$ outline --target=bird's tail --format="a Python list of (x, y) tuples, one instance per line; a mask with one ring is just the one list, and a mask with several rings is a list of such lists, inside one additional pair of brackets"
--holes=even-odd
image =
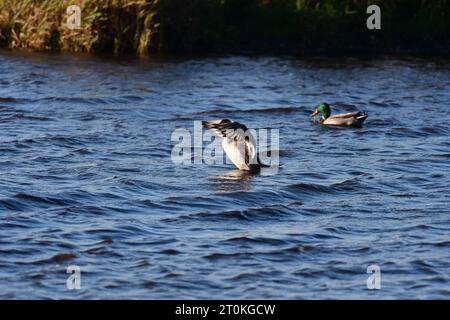
[(366, 112), (358, 112), (356, 116), (356, 119), (362, 123), (368, 118), (368, 113)]

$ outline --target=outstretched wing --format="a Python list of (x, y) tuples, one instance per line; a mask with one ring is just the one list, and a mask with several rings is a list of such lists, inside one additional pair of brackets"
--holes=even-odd
[(226, 137), (231, 135), (236, 132), (243, 131), (243, 132), (247, 131), (247, 127), (244, 125), (237, 122), (226, 119), (221, 120), (202, 121), (203, 128), (209, 129), (217, 135), (221, 137)]
[(203, 121), (202, 123), (203, 127), (213, 131), (217, 135), (224, 138), (222, 145), (227, 155), (230, 159), (239, 169), (246, 170), (250, 170), (252, 165), (258, 165), (256, 147), (256, 142), (252, 134), (248, 130), (246, 126), (238, 122), (228, 120), (227, 118), (223, 120)]

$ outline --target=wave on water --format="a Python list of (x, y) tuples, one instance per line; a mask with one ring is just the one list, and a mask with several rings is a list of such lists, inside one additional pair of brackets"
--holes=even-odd
[[(430, 70), (430, 60), (366, 59), (336, 61), (275, 57), (229, 57), (187, 60), (115, 61), (66, 55), (32, 57), (5, 54), (1, 58), (0, 106), (0, 298), (21, 299), (121, 298), (134, 299), (193, 298), (246, 299), (373, 298), (376, 293), (366, 288), (367, 265), (378, 264), (386, 276), (381, 292), (386, 299), (448, 298), (449, 225), (449, 113), (439, 111), (448, 104), (448, 68), (437, 64)], [(270, 156), (279, 156), (280, 165), (255, 175), (237, 170), (231, 163), (194, 163), (196, 148), (187, 151), (185, 164), (172, 162), (172, 134), (176, 128), (192, 128), (192, 121), (210, 118), (227, 117), (252, 126), (280, 129), (279, 143)], [(369, 115), (363, 128), (334, 130), (312, 123), (310, 113), (319, 101), (330, 102), (334, 112), (368, 111)], [(78, 265), (82, 268), (83, 290), (72, 292), (65, 287), (67, 265)], [(193, 145), (193, 136), (182, 141)]]
[(194, 115), (208, 115), (223, 114), (250, 113), (279, 113), (284, 114), (289, 113), (304, 112), (305, 109), (300, 107), (269, 107), (269, 108), (247, 109), (234, 109), (230, 110), (224, 109), (215, 109), (204, 111), (202, 111), (194, 113)]

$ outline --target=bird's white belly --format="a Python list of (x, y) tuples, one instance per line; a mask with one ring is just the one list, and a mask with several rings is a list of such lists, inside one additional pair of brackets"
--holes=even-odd
[(245, 163), (245, 143), (241, 142), (237, 142), (231, 141), (225, 138), (222, 142), (222, 146), (228, 157), (238, 169), (243, 170), (250, 170), (249, 166)]

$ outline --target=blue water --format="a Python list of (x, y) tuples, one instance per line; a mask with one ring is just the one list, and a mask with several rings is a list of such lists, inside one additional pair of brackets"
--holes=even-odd
[[(62, 55), (30, 54), (0, 51), (0, 299), (116, 298), (137, 299), (247, 298), (298, 299), (401, 298), (446, 299), (450, 298), (450, 111), (450, 60), (402, 58), (352, 59), (272, 57), (236, 57), (154, 60)], [(249, 127), (280, 129), (280, 166), (277, 174), (240, 175), (230, 164), (173, 164), (171, 133), (177, 128), (193, 129), (193, 121), (226, 118), (243, 122)], [(331, 129), (312, 124), (309, 115), (317, 103), (323, 101), (332, 104), (334, 112), (366, 111), (370, 114), (363, 129)], [(368, 265), (379, 265), (381, 272), (381, 290), (369, 290), (366, 285)], [(81, 267), (81, 290), (69, 290), (66, 286), (68, 265)]]

